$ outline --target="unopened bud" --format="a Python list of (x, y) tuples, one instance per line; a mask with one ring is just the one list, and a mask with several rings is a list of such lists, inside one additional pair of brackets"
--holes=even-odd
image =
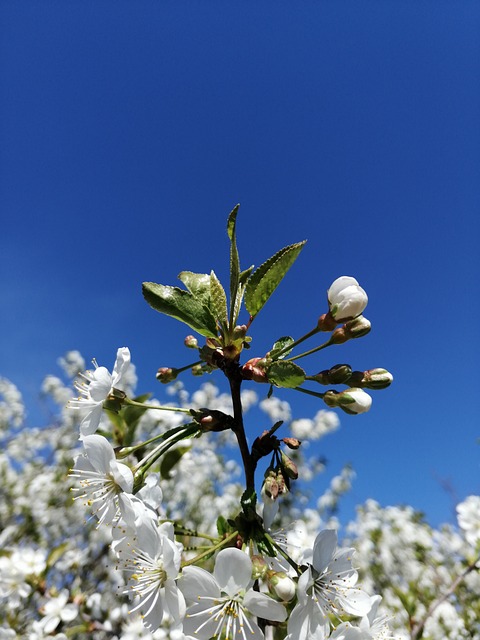
[(317, 322), (317, 327), (319, 331), (325, 332), (329, 332), (334, 330), (338, 323), (335, 319), (330, 312), (326, 313), (327, 314), (322, 314), (319, 318)]
[(184, 343), (187, 348), (196, 349), (198, 348), (198, 342), (197, 338), (192, 335), (189, 335), (185, 338)]
[(282, 469), (287, 476), (291, 479), (298, 479), (298, 469), (295, 463), (281, 450), (281, 463)]
[[(355, 415), (366, 412), (370, 409), (372, 402), (372, 398), (360, 388), (351, 388), (335, 395), (335, 405), (328, 404), (324, 396), (324, 400), (329, 406), (337, 406), (339, 407), (348, 414)], [(326, 396), (332, 392), (327, 392)]]
[(265, 371), (262, 365), (266, 364), (265, 359), (257, 357), (251, 359), (244, 364), (242, 368), (242, 377), (248, 380), (252, 380), (259, 383), (268, 383), (268, 379)]
[(341, 276), (334, 281), (330, 287), (327, 294), (330, 312), (336, 321), (340, 322), (355, 318), (361, 314), (367, 305), (368, 301), (367, 295), (363, 288), (359, 285), (356, 279), (350, 276)]
[(163, 367), (158, 369), (156, 376), (157, 380), (164, 384), (168, 383), (176, 379), (178, 374), (178, 370), (174, 368)]
[(252, 555), (250, 558), (252, 562), (253, 567), (252, 572), (252, 576), (253, 580), (262, 579), (266, 576), (268, 569), (268, 564), (264, 557), (259, 555)]
[(371, 329), (371, 322), (363, 316), (361, 315), (351, 320), (344, 325), (345, 333), (348, 339), (352, 339), (361, 337), (369, 333)]
[(202, 376), (204, 372), (204, 370), (201, 364), (196, 364), (198, 365), (194, 365), (191, 369), (191, 373), (195, 376)]
[(328, 370), (324, 370), (311, 377), (316, 381), (323, 385), (336, 384), (342, 384), (346, 382), (350, 377), (352, 373), (352, 370), (349, 364), (338, 364)]
[(289, 602), (295, 595), (296, 590), (294, 581), (284, 572), (274, 572), (270, 571), (267, 576), (267, 583), (272, 591), (284, 602)]
[(233, 339), (235, 340), (239, 340), (240, 338), (242, 341), (245, 337), (248, 329), (246, 325), (238, 325), (234, 327), (233, 334)]
[(331, 344), (341, 344), (345, 342), (349, 339), (346, 334), (345, 329), (345, 325), (341, 326), (343, 327), (338, 327), (332, 334), (330, 340)]
[(274, 500), (276, 500), (279, 494), (279, 486), (277, 481), (275, 472), (271, 469), (265, 477), (263, 485), (262, 490), (265, 494), (265, 495)]
[(296, 438), (290, 437), (286, 437), (282, 439), (283, 443), (288, 447), (293, 450), (295, 450), (299, 448), (301, 444), (301, 441)]
[(198, 410), (192, 409), (191, 408), (190, 413), (201, 426), (204, 432), (219, 432), (230, 428), (232, 420), (232, 417), (218, 410), (210, 410), (206, 408), (202, 408)]
[(364, 378), (365, 382), (364, 387), (371, 389), (383, 389), (388, 387), (393, 382), (393, 378), (392, 374), (385, 369), (381, 368), (375, 368), (373, 369), (364, 371)]

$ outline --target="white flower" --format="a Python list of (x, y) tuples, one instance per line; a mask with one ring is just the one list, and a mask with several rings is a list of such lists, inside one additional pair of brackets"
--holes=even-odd
[(173, 626), (180, 625), (185, 614), (186, 608), (184, 597), (175, 582), (179, 572), (181, 560), (181, 545), (174, 543), (174, 532), (172, 523), (166, 523), (158, 527), (150, 518), (144, 518), (137, 522), (135, 538), (131, 540), (128, 546), (129, 550), (121, 560), (122, 568), (131, 573), (125, 593), (135, 598), (135, 605), (130, 613), (141, 611), (144, 626), (153, 633), (161, 625), (164, 614), (168, 614), (173, 620)]
[(327, 295), (331, 314), (335, 320), (339, 322), (351, 319), (360, 315), (368, 304), (368, 298), (366, 292), (359, 285), (355, 278), (348, 276), (341, 276), (334, 281), (328, 291)]
[(190, 566), (184, 569), (180, 585), (187, 601), (194, 602), (187, 610), (187, 615), (184, 622), (184, 632), (200, 640), (217, 639), (225, 637), (255, 640), (264, 636), (254, 619), (250, 615), (257, 616), (267, 620), (282, 622), (288, 617), (284, 606), (267, 595), (252, 590), (252, 563), (249, 557), (237, 548), (229, 548), (218, 552), (213, 575), (198, 567)]
[(44, 633), (48, 634), (55, 630), (61, 621), (66, 622), (71, 622), (78, 615), (78, 606), (72, 603), (68, 605), (69, 592), (65, 588), (58, 596), (47, 601), (43, 608), (44, 616), (41, 621)]
[(480, 540), (480, 496), (473, 495), (469, 496), (461, 503), (457, 507), (458, 522), (460, 527), (465, 533), (465, 537), (468, 543), (475, 547), (477, 546)]
[(315, 541), (312, 553), (312, 561), (308, 568), (300, 577), (298, 583), (298, 604), (292, 611), (288, 624), (288, 632), (293, 640), (323, 640), (328, 634), (330, 626), (328, 614), (332, 613), (337, 617), (345, 613), (357, 616), (364, 616), (369, 612), (371, 605), (369, 596), (360, 589), (354, 588), (358, 578), (358, 572), (353, 569), (351, 559), (353, 549), (337, 549), (337, 536), (335, 530), (325, 530), (318, 535)]
[(72, 491), (82, 491), (75, 499), (82, 498), (86, 500), (86, 504), (91, 507), (100, 524), (104, 523), (111, 524), (121, 514), (126, 522), (132, 522), (135, 516), (132, 505), (132, 492), (134, 479), (131, 469), (126, 465), (117, 461), (112, 446), (104, 436), (93, 434), (84, 437), (83, 442), (85, 453), (76, 458), (74, 468), (69, 475), (80, 480), (80, 488), (73, 488)]
[(103, 404), (114, 388), (123, 391), (126, 381), (126, 376), (130, 363), (130, 352), (128, 348), (124, 347), (117, 350), (117, 356), (112, 375), (105, 367), (99, 367), (94, 359), (93, 363), (96, 369), (80, 374), (81, 379), (73, 384), (80, 394), (78, 398), (69, 402), (67, 406), (72, 409), (88, 410), (80, 425), (81, 437), (95, 433), (99, 425), (103, 408)]

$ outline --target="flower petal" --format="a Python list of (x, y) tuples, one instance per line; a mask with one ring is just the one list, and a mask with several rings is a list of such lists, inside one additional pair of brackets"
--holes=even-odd
[(90, 395), (93, 400), (97, 402), (102, 402), (106, 399), (110, 392), (112, 387), (112, 377), (108, 370), (104, 367), (98, 367), (93, 374), (93, 381), (89, 383), (88, 390)]
[(241, 550), (234, 548), (229, 548), (220, 551), (217, 556), (214, 571), (214, 576), (220, 588), (232, 597), (239, 593), (242, 589), (246, 589), (250, 585), (252, 574), (252, 563), (249, 557)]
[(110, 462), (116, 458), (112, 447), (105, 437), (94, 434), (83, 437), (83, 442), (84, 448), (88, 458), (95, 470), (105, 475), (110, 472)]
[(337, 545), (337, 534), (335, 530), (329, 529), (320, 532), (317, 536), (314, 543), (312, 564), (316, 571), (321, 574), (326, 570), (335, 552)]
[(212, 575), (207, 571), (199, 567), (193, 566), (188, 566), (183, 569), (178, 585), (188, 602), (196, 602), (198, 598), (203, 596), (216, 598), (220, 598), (221, 594), (220, 588)]
[(244, 607), (251, 613), (254, 615), (264, 619), (278, 622), (282, 622), (286, 620), (287, 614), (285, 607), (280, 603), (276, 601), (268, 595), (251, 590), (249, 590), (245, 595), (243, 602)]
[(125, 385), (123, 379), (127, 370), (128, 370), (130, 363), (130, 350), (126, 347), (117, 349), (117, 356), (116, 361), (114, 367), (111, 386), (118, 389), (123, 390)]

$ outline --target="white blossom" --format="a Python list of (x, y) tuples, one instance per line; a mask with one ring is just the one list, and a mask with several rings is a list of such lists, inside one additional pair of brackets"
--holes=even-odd
[(348, 276), (341, 276), (334, 281), (330, 287), (327, 294), (331, 315), (339, 322), (351, 319), (360, 315), (368, 304), (368, 298), (366, 292), (360, 286), (355, 278)]

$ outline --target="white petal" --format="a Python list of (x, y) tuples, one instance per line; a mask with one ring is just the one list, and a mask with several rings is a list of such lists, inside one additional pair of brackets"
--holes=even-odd
[(108, 370), (104, 367), (98, 367), (93, 374), (93, 381), (89, 384), (88, 389), (90, 395), (93, 400), (97, 402), (102, 402), (106, 399), (110, 392), (112, 387), (112, 377)]
[(100, 421), (103, 409), (102, 402), (92, 407), (88, 413), (83, 419), (80, 425), (80, 439), (84, 439), (85, 436), (91, 435), (95, 433), (98, 428)]
[(239, 593), (242, 589), (246, 589), (250, 585), (252, 574), (252, 563), (249, 557), (241, 550), (234, 548), (229, 548), (220, 551), (217, 556), (214, 571), (214, 576), (220, 588), (232, 597)]
[(184, 618), (186, 613), (186, 603), (183, 595), (173, 580), (167, 580), (164, 587), (165, 593), (165, 602), (166, 608), (176, 624), (180, 624)]
[(370, 597), (367, 593), (359, 589), (347, 589), (344, 591), (337, 591), (337, 601), (344, 610), (346, 612), (352, 615), (361, 617), (368, 614), (372, 605)]
[(187, 601), (192, 602), (197, 601), (199, 597), (204, 596), (216, 598), (220, 598), (221, 592), (213, 576), (207, 571), (199, 567), (193, 566), (188, 566), (183, 569), (181, 577), (178, 582), (178, 586), (182, 591)]
[(94, 434), (95, 435), (89, 435), (83, 438), (83, 444), (88, 458), (95, 470), (105, 475), (110, 472), (110, 461), (115, 459), (114, 451), (107, 439), (102, 436)]
[(70, 622), (75, 619), (78, 613), (78, 607), (74, 604), (68, 604), (62, 608), (61, 613), (61, 617), (62, 621), (66, 622)]
[(124, 492), (130, 493), (132, 492), (134, 479), (133, 474), (131, 470), (127, 465), (117, 462), (115, 459), (110, 461), (110, 470), (112, 474), (116, 484), (121, 487)]
[(243, 602), (244, 607), (254, 615), (264, 619), (278, 622), (282, 622), (286, 620), (287, 614), (285, 607), (280, 603), (276, 601), (268, 595), (251, 590), (249, 590), (245, 595)]
[(113, 372), (113, 377), (111, 386), (118, 389), (123, 390), (124, 384), (123, 378), (130, 365), (130, 350), (126, 347), (117, 349), (117, 356)]
[(316, 571), (322, 574), (330, 563), (337, 547), (337, 534), (335, 530), (329, 529), (320, 532), (317, 536), (314, 543), (312, 564)]
[(306, 605), (297, 605), (290, 615), (288, 623), (288, 632), (294, 640), (324, 640), (328, 633), (330, 625), (327, 617), (322, 615), (313, 601), (310, 598)]
[(354, 285), (358, 286), (358, 282), (355, 278), (348, 276), (341, 276), (334, 281), (330, 287), (328, 291), (328, 299), (333, 302), (341, 291), (347, 287)]

